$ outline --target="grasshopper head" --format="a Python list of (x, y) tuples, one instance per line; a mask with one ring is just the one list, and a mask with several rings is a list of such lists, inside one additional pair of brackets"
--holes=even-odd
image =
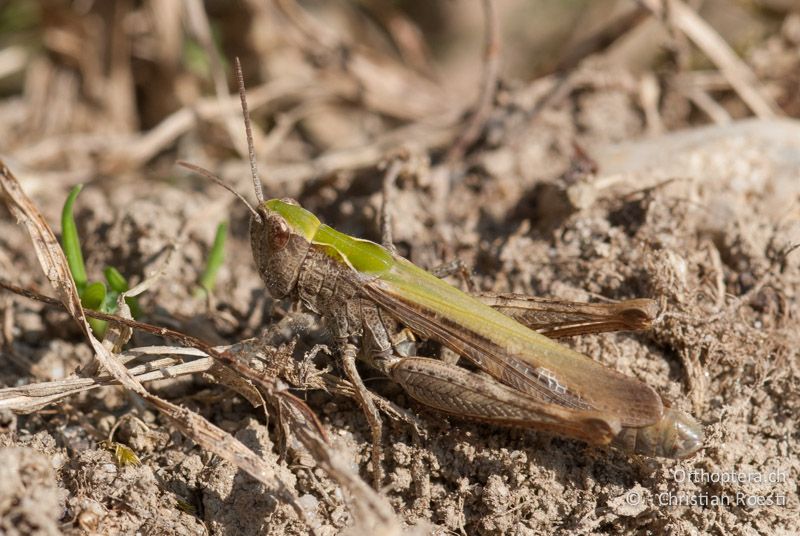
[(312, 239), (320, 222), (315, 216), (298, 205), (294, 200), (288, 199), (281, 200), (273, 199), (262, 203), (256, 208), (257, 214), (252, 216), (250, 228), (252, 253), (259, 273), (273, 298), (282, 298), (290, 294), (296, 285), (302, 263), (306, 256)]

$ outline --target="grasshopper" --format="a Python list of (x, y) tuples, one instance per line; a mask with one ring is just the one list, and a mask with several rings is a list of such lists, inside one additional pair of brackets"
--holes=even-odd
[[(541, 300), (513, 295), (470, 296), (394, 253), (394, 249), (338, 232), (290, 199), (265, 200), (255, 167), (249, 121), (241, 73), (237, 70), (253, 171), (253, 182), (258, 203), (254, 208), (245, 198), (211, 175), (246, 204), (251, 213), (250, 232), (252, 252), (259, 274), (274, 299), (291, 298), (322, 317), (335, 340), (342, 369), (355, 388), (356, 397), (370, 425), (372, 436), (372, 460), (374, 482), (380, 483), (381, 421), (371, 396), (360, 377), (355, 363), (359, 356), (398, 384), (412, 397), (423, 404), (452, 415), (507, 425), (539, 429), (597, 445), (609, 445), (631, 453), (679, 459), (693, 455), (703, 444), (703, 428), (689, 415), (667, 406), (650, 386), (602, 365), (536, 331), (540, 328), (551, 336), (648, 327), (657, 309), (651, 300), (631, 300), (614, 304), (586, 304)], [(444, 361), (411, 355), (408, 344), (392, 336), (398, 323), (420, 336), (437, 341), (489, 375), (475, 373)], [(208, 176), (207, 171), (182, 161), (183, 166)]]

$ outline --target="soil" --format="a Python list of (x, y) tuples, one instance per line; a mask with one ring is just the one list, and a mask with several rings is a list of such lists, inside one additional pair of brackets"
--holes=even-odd
[[(705, 426), (704, 449), (685, 461), (645, 458), (532, 430), (510, 429), (447, 417), (417, 405), (402, 390), (365, 365), (360, 369), (368, 388), (420, 417), (422, 438), (405, 422), (383, 414), (384, 480), (380, 490), (408, 534), (797, 534), (800, 530), (798, 431), (800, 253), (789, 250), (800, 241), (800, 122), (793, 119), (791, 101), (778, 99), (785, 113), (774, 119), (738, 119), (734, 96), (720, 97), (735, 119), (727, 124), (703, 125), (691, 103), (665, 90), (660, 127), (648, 118), (637, 69), (590, 57), (564, 77), (501, 83), (482, 133), (455, 166), (445, 156), (459, 131), (420, 118), (428, 113), (375, 104), (364, 95), (317, 102), (313, 91), (254, 107), (258, 143), (277, 144), (260, 164), (266, 197), (292, 196), (328, 224), (351, 235), (380, 242), (379, 216), (385, 163), (401, 150), (409, 161), (391, 198), (394, 240), (400, 254), (428, 270), (459, 258), (479, 289), (592, 301), (648, 297), (658, 300), (662, 313), (648, 332), (583, 335), (563, 343), (656, 389), (665, 402), (692, 415)], [(0, 534), (308, 534), (364, 533), (373, 529), (355, 523), (351, 497), (293, 437), (281, 438), (279, 420), (203, 373), (146, 384), (155, 393), (196, 412), (240, 440), (266, 460), (306, 513), (306, 521), (270, 488), (200, 447), (139, 397), (114, 385), (86, 391), (29, 414), (0, 410)], [(141, 162), (119, 156), (148, 126), (144, 113), (130, 136), (100, 155), (88, 150), (65, 163), (66, 137), (80, 123), (81, 135), (109, 136), (102, 124), (63, 119), (61, 133), (33, 127), (3, 149), (6, 161), (57, 233), (61, 206), (72, 184), (87, 181), (75, 207), (88, 273), (97, 278), (105, 266), (115, 266), (135, 284), (162, 269), (162, 276), (140, 297), (143, 318), (223, 345), (266, 336), (273, 345), (292, 343), (295, 362), (340, 374), (336, 359), (322, 350), (307, 358), (314, 345), (332, 343), (319, 319), (303, 315), (290, 301), (269, 298), (252, 262), (247, 209), (222, 189), (173, 166), (181, 158), (213, 169), (249, 199), (249, 165), (236, 155), (221, 119), (205, 119)], [(4, 291), (0, 295), (3, 341), (0, 387), (71, 378), (93, 355), (67, 313)], [(282, 379), (316, 413), (338, 458), (370, 483), (371, 436), (365, 417), (353, 399), (309, 387), (288, 372)], [(0, 208), (0, 264), (3, 280), (51, 294), (23, 228)], [(780, 35), (763, 41), (749, 61), (776, 93), (792, 87), (786, 57), (798, 56), (789, 14)], [(252, 77), (290, 85), (303, 77), (319, 83), (320, 60), (288, 38), (280, 50), (259, 72), (251, 49)], [(224, 262), (209, 300), (196, 292), (218, 221), (231, 221)], [(113, 432), (113, 440), (131, 447), (142, 464), (123, 464), (101, 442)], [(423, 126), (392, 143), (375, 140), (400, 124)], [(152, 335), (135, 333), (129, 347), (164, 344)], [(43, 144), (55, 138), (64, 145), (45, 157)], [(446, 281), (465, 289), (464, 279), (452, 275)], [(293, 65), (285, 79), (273, 74)], [(274, 134), (288, 120), (289, 133)]]

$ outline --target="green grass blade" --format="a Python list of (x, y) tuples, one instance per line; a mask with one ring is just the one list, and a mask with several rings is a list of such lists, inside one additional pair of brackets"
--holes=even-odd
[(81, 299), (82, 305), (86, 308), (97, 311), (100, 311), (105, 300), (106, 296), (106, 288), (104, 283), (97, 281), (86, 286)]
[[(117, 295), (126, 292), (130, 287), (125, 277), (114, 267), (109, 266), (104, 269), (104, 274), (109, 284), (109, 286)], [(127, 297), (125, 300), (129, 307), (132, 315), (135, 319), (141, 317), (141, 310), (135, 297)], [(116, 305), (115, 303), (114, 312), (116, 309)], [(116, 295), (113, 299), (116, 300)]]
[[(86, 286), (81, 296), (81, 301), (83, 306), (88, 309), (100, 311), (103, 307), (104, 302), (106, 298), (106, 288), (104, 284), (98, 281), (90, 284)], [(107, 328), (107, 322), (89, 317), (88, 321), (94, 333), (99, 339), (103, 338)]]
[(130, 289), (127, 281), (123, 275), (114, 267), (109, 266), (104, 269), (104, 274), (108, 283), (110, 288), (119, 294), (120, 294)]
[(225, 254), (224, 248), (227, 234), (228, 224), (223, 221), (218, 225), (214, 241), (210, 252), (205, 270), (200, 279), (200, 287), (210, 294), (213, 290), (215, 284), (218, 271), (224, 262)]
[(76, 199), (82, 188), (82, 185), (78, 184), (70, 192), (62, 210), (62, 215), (61, 219), (62, 229), (61, 243), (73, 278), (80, 294), (82, 294), (88, 280), (78, 234), (73, 215), (73, 206)]
[(95, 335), (99, 340), (103, 340), (105, 334), (107, 329), (107, 321), (93, 318), (87, 318), (88, 322), (92, 330)]

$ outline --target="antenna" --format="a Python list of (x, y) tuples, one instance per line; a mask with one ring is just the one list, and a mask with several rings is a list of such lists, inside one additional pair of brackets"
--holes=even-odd
[(259, 205), (264, 204), (264, 199), (262, 185), (258, 176), (253, 138), (246, 96), (243, 76), (240, 61), (237, 55), (235, 58), (235, 69), (240, 97), (246, 132), (248, 146), (251, 171), (255, 192)]
[(179, 160), (177, 164), (206, 177), (227, 190), (241, 200), (247, 207), (256, 219), (257, 221), (261, 222), (262, 218), (259, 214), (247, 200), (246, 198), (236, 191), (219, 177), (208, 170), (185, 161)]

